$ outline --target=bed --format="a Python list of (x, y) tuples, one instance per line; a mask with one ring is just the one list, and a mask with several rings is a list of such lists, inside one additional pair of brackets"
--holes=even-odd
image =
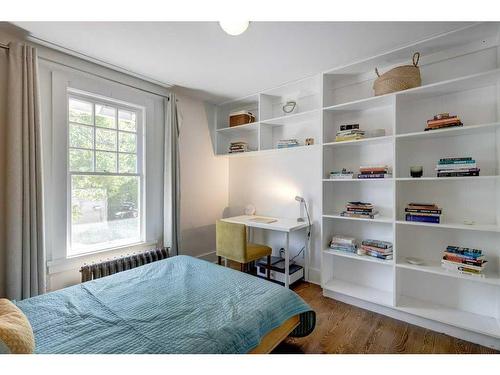
[(176, 256), (103, 278), (77, 285), (36, 297), (16, 302), (31, 323), (35, 338), (35, 353), (268, 353), (287, 336), (307, 336), (315, 327), (315, 313), (300, 297), (291, 290), (259, 278), (188, 256)]

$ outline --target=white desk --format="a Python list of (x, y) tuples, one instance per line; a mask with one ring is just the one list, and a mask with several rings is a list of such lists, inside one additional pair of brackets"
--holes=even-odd
[[(284, 248), (285, 250), (285, 287), (289, 288), (289, 267), (290, 263), (289, 248), (289, 236), (290, 232), (303, 229), (308, 227), (308, 222), (299, 222), (295, 219), (269, 217), (269, 219), (275, 219), (276, 221), (269, 223), (258, 222), (251, 220), (257, 218), (264, 218), (264, 216), (254, 215), (256, 216), (248, 215), (239, 216), (222, 219), (222, 221), (232, 223), (243, 224), (250, 228), (256, 228), (273, 231), (284, 232), (286, 236), (286, 240)], [(306, 244), (304, 252), (304, 275), (306, 279), (308, 276), (308, 244)]]

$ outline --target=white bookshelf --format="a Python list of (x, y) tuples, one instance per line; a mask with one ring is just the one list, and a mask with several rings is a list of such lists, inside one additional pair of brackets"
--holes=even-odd
[[(442, 331), (500, 349), (500, 47), (500, 27), (498, 23), (483, 23), (467, 27), (384, 53), (380, 55), (218, 106), (216, 113), (216, 154), (227, 156), (229, 141), (246, 140), (255, 151), (230, 157), (256, 157), (271, 153), (304, 152), (321, 147), (321, 207), (321, 246), (316, 250), (321, 257), (321, 282), (325, 295), (379, 311), (390, 311), (390, 315), (435, 329), (441, 323)], [(395, 66), (408, 64), (415, 51), (421, 52), (422, 87), (375, 97), (372, 87), (375, 78), (374, 67), (384, 72)], [(447, 245), (483, 248), (489, 263), (485, 279), (448, 273), (440, 267), (440, 259)], [(394, 260), (387, 261), (329, 250), (330, 237), (340, 234), (363, 240), (369, 238), (393, 242)], [(441, 157), (473, 156), (481, 170), (479, 177), (436, 178), (434, 167)], [(444, 209), (441, 224), (404, 222), (404, 207), (415, 200), (435, 203)], [(392, 178), (372, 180), (352, 179), (329, 179), (330, 172), (345, 168), (357, 172), (361, 165), (386, 164), (392, 169)], [(386, 135), (345, 142), (335, 142), (335, 136), (341, 124), (358, 123), (363, 130), (384, 129)], [(353, 200), (370, 201), (381, 213), (376, 219), (347, 218), (339, 215), (345, 204)], [(426, 120), (443, 111), (460, 116), (465, 126), (424, 132)], [(257, 115), (256, 123), (228, 129), (228, 114), (243, 108)], [(310, 137), (315, 138), (315, 145), (276, 150), (276, 142), (283, 138), (297, 138), (301, 142)], [(288, 100), (297, 100), (298, 108), (293, 114), (284, 114), (280, 107)], [(423, 165), (423, 177), (416, 179), (408, 176), (411, 165)], [(419, 257), (425, 262), (421, 266), (409, 264), (406, 257)]]
[[(500, 317), (500, 102), (499, 25), (481, 25), (433, 39), (348, 66), (327, 72), (323, 75), (323, 196), (322, 243), (325, 249), (322, 253), (322, 285), (327, 296), (344, 296), (366, 308), (366, 303), (389, 307), (397, 313), (413, 315), (464, 330), (463, 338), (473, 338), (467, 332), (484, 335), (492, 339), (496, 348), (500, 346)], [(415, 50), (421, 52), (423, 86), (374, 98), (371, 88), (375, 76), (371, 73), (376, 66), (383, 72), (396, 65), (405, 63), (403, 51), (407, 52), (407, 60)], [(440, 265), (441, 256), (447, 245), (482, 248), (489, 262), (484, 279), (447, 272)], [(369, 238), (391, 241), (394, 247), (394, 261), (368, 260), (366, 256), (340, 253), (327, 248), (332, 236), (342, 234), (355, 237), (360, 241)], [(436, 178), (434, 167), (441, 157), (473, 156), (481, 170), (479, 177)], [(379, 180), (329, 179), (330, 171), (346, 168), (355, 172), (364, 164), (388, 164), (392, 169), (393, 178)], [(421, 223), (403, 221), (405, 204), (416, 201), (436, 203), (444, 209), (441, 224)], [(363, 131), (384, 127), (386, 136), (343, 142), (335, 142), (335, 133), (343, 123), (359, 123)], [(382, 214), (374, 219), (343, 218), (339, 212), (349, 200), (371, 201)], [(426, 120), (443, 111), (459, 115), (465, 126), (434, 131), (424, 131)], [(422, 178), (410, 178), (409, 167), (422, 164), (424, 171)], [(423, 265), (414, 265), (405, 261), (409, 256), (423, 259)]]

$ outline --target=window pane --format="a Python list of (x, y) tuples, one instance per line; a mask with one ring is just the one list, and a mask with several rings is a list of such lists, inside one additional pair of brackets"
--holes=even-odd
[(119, 173), (137, 173), (137, 159), (136, 155), (132, 154), (119, 154)]
[(72, 185), (71, 198), (71, 247), (70, 251), (72, 255), (133, 243), (141, 240), (139, 201), (139, 177), (133, 176), (91, 176), (73, 175), (71, 181)]
[(136, 135), (131, 133), (127, 133), (119, 132), (119, 151), (122, 152), (128, 152), (135, 153), (136, 151)]
[(69, 100), (69, 122), (76, 122), (86, 124), (93, 124), (92, 115), (92, 104), (88, 102), (83, 101), (71, 98)]
[(100, 150), (115, 151), (117, 150), (117, 132), (114, 130), (109, 130), (96, 128), (96, 149)]
[(117, 154), (112, 152), (106, 152), (96, 151), (96, 171), (101, 172), (116, 173)]
[(70, 147), (85, 148), (89, 149), (93, 148), (93, 129), (92, 127), (74, 124), (70, 124)]
[(109, 128), (116, 128), (116, 108), (102, 105), (95, 104), (95, 117), (96, 115), (95, 124), (97, 126)]
[(131, 131), (135, 132), (136, 130), (136, 113), (134, 112), (119, 110), (119, 123), (118, 121), (119, 129), (122, 130)]
[(70, 149), (69, 154), (69, 159), (70, 171), (77, 172), (93, 172), (93, 151), (87, 150)]

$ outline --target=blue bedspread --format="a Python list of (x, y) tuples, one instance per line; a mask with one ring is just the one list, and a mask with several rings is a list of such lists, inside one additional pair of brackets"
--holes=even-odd
[(107, 277), (18, 302), (17, 306), (26, 314), (33, 328), (36, 342), (36, 353), (245, 353), (257, 346), (264, 335), (293, 316), (311, 311), (310, 307), (292, 291), (262, 279), (187, 256), (178, 256), (152, 263)]

